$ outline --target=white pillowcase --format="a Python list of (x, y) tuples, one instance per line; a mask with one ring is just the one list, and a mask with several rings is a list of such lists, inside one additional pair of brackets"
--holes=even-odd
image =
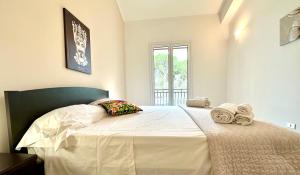
[(15, 149), (19, 149), (23, 147), (29, 147), (34, 145), (36, 147), (58, 147), (62, 140), (58, 140), (65, 138), (67, 135), (68, 130), (72, 129), (76, 129), (84, 127), (96, 122), (107, 116), (106, 111), (102, 107), (98, 106), (81, 104), (82, 105), (74, 105), (56, 109), (47, 113), (35, 120), (31, 127), (27, 131)]
[(96, 105), (96, 106), (104, 102), (112, 100), (113, 99), (107, 98), (103, 98), (105, 99), (99, 99), (90, 103), (90, 105)]

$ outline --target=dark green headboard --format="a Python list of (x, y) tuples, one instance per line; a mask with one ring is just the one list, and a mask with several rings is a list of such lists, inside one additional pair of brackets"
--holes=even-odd
[[(87, 104), (98, 99), (103, 98), (108, 98), (110, 92), (103, 90), (94, 88), (78, 87), (61, 87), (57, 88), (52, 88), (42, 89), (23, 91), (4, 91), (7, 116), (9, 136), (10, 152), (17, 152), (15, 149), (16, 146), (35, 119), (46, 113), (58, 108), (76, 104)], [(26, 150), (21, 150), (21, 152), (26, 152)]]

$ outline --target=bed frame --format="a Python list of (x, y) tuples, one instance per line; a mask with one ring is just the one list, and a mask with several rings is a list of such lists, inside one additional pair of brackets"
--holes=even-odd
[(11, 153), (20, 152), (27, 152), (27, 150), (23, 149), (20, 151), (16, 151), (15, 148), (23, 136), (34, 120), (46, 113), (58, 108), (76, 104), (87, 104), (98, 99), (103, 98), (109, 98), (109, 92), (104, 90), (94, 88), (80, 87), (61, 87), (55, 88), (40, 89), (24, 91), (4, 91), (7, 116), (8, 129), (9, 139), (9, 147)]

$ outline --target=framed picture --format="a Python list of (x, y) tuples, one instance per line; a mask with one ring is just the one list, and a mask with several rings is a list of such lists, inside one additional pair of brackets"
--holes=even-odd
[(64, 7), (63, 11), (64, 19), (64, 25), (65, 45), (66, 67), (66, 68), (81, 72), (88, 74), (91, 74), (91, 59), (90, 38), (90, 32), (88, 27), (87, 27), (73, 15), (66, 9)]
[(297, 9), (291, 12), (280, 20), (280, 45), (284, 45), (294, 41), (300, 38), (300, 8), (297, 8)]

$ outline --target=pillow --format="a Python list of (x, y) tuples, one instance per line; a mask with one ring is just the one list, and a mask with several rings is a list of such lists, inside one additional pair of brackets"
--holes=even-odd
[(115, 100), (124, 101), (125, 101), (125, 100), (114, 98), (115, 99), (109, 98), (102, 98), (104, 99), (99, 99), (88, 104), (91, 104), (89, 105), (101, 106), (101, 102), (102, 103)]
[(90, 105), (80, 104), (82, 105), (74, 105), (56, 109), (45, 114), (34, 121), (21, 140), (17, 146), (16, 150), (24, 147), (36, 146), (37, 147), (50, 147), (55, 144), (59, 145), (60, 140), (59, 142), (58, 138), (61, 137), (61, 138), (65, 137), (68, 130), (82, 128), (100, 120), (102, 118), (108, 116), (106, 112), (102, 107)]
[(64, 125), (68, 125), (76, 123), (86, 126), (90, 124), (94, 123), (98, 121), (104, 117), (107, 116), (106, 112), (103, 108), (90, 105), (81, 104), (79, 105), (73, 105), (56, 109), (45, 114), (36, 120), (35, 123), (39, 125), (39, 126), (42, 130), (57, 129), (58, 127), (59, 126)]
[(90, 103), (90, 105), (93, 105), (100, 106), (98, 105), (102, 106), (100, 104), (107, 101), (113, 100), (114, 99), (106, 98), (102, 98), (104, 99), (99, 99)]
[(109, 115), (114, 116), (118, 116), (127, 114), (136, 113), (143, 110), (137, 106), (133, 104), (131, 104), (123, 100), (108, 100), (110, 101), (105, 101), (99, 104), (106, 110), (106, 111)]

